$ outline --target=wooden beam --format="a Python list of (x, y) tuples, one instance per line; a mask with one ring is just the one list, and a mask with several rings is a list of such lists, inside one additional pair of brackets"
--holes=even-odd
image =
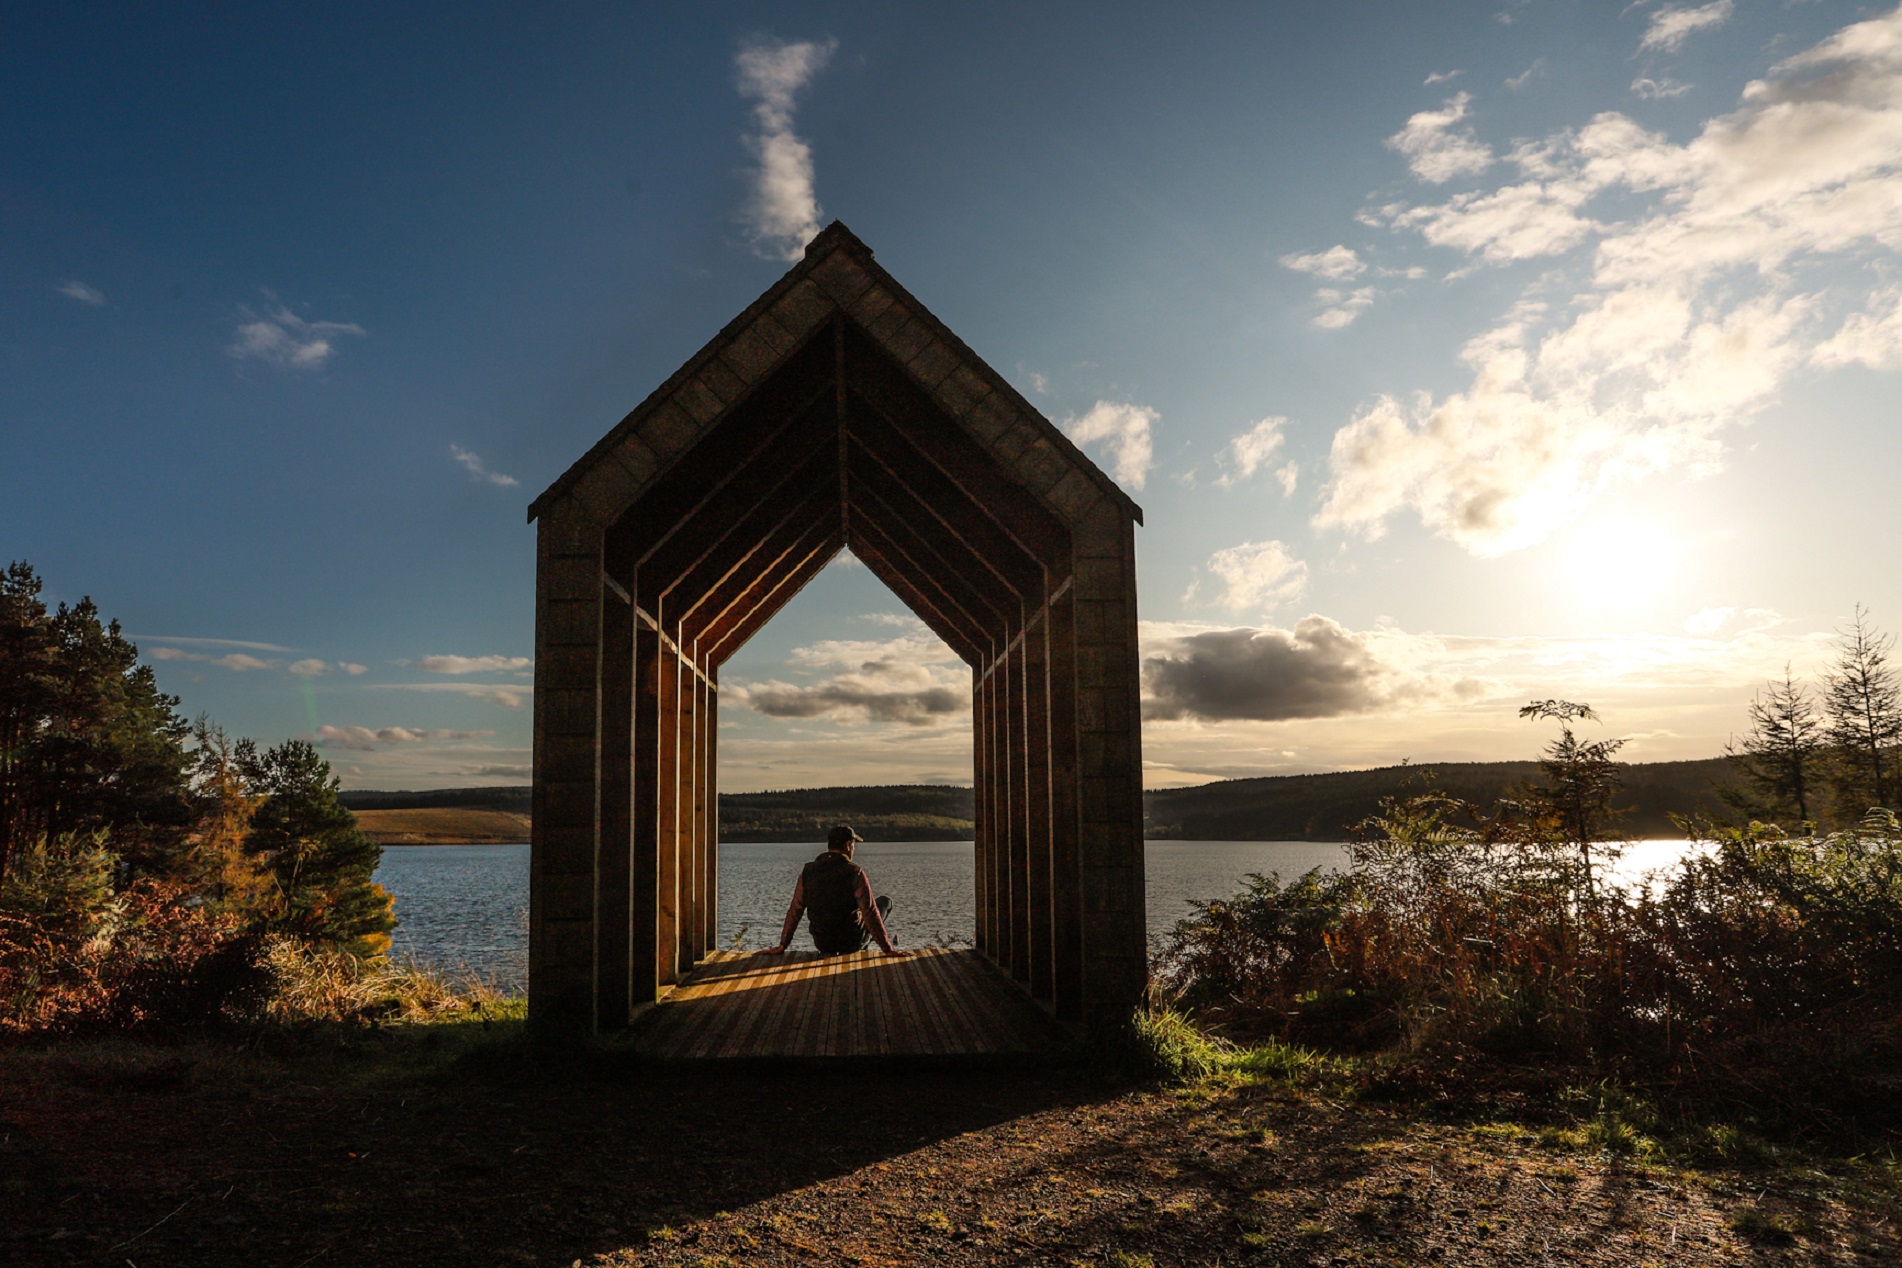
[(903, 488), (928, 519), (936, 521), (968, 548), (979, 564), (1024, 599), (1037, 599), (1045, 587), (1045, 569), (1015, 541), (962, 488), (921, 455), (875, 411), (860, 408), (853, 419), (851, 435), (854, 445), (881, 473), (873, 482), (879, 487)]
[(874, 552), (902, 576), (909, 589), (944, 622), (959, 630), (970, 645), (979, 646), (1001, 642), (1007, 637), (1003, 616), (990, 610), (964, 586), (934, 570), (930, 557), (921, 557), (887, 530), (882, 522), (867, 517), (859, 507), (853, 507), (853, 538)]
[(790, 513), (743, 568), (732, 571), (699, 602), (680, 617), (682, 634), (693, 639), (705, 649), (710, 641), (752, 612), (761, 597), (818, 542), (839, 540), (828, 496), (815, 495)]
[(989, 641), (976, 642), (960, 627), (952, 623), (933, 607), (933, 599), (918, 589), (905, 571), (882, 554), (876, 541), (861, 537), (853, 553), (889, 589), (938, 637), (968, 664), (974, 666), (988, 654)]
[(846, 380), (852, 403), (866, 405), (928, 461), (960, 487), (972, 504), (984, 510), (1028, 555), (1054, 571), (1064, 571), (1072, 549), (1067, 528), (1041, 501), (1001, 471), (997, 458), (981, 447), (864, 333), (848, 328), (846, 339)]
[(711, 627), (702, 643), (711, 664), (718, 665), (741, 647), (829, 563), (841, 547), (836, 528), (827, 523), (807, 539), (811, 544), (804, 556), (789, 557), (788, 565), (761, 579), (749, 596), (749, 603), (736, 606), (731, 619), (724, 618)]
[(694, 510), (749, 468), (748, 460), (797, 422), (814, 403), (827, 401), (834, 393), (835, 357), (829, 340), (809, 342), (742, 401), (734, 405), (719, 423), (673, 461), (664, 478), (653, 482), (606, 533), (605, 544), (611, 572), (618, 577), (630, 576), (642, 557), (663, 544), (694, 516)]

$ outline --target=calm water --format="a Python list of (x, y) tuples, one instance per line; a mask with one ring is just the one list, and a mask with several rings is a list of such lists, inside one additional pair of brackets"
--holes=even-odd
[[(394, 936), (393, 953), (454, 971), (467, 971), (518, 993), (526, 988), (528, 845), (386, 846), (375, 879), (395, 895), (401, 924)], [(1282, 842), (1149, 842), (1146, 847), (1147, 921), (1152, 943), (1190, 912), (1189, 902), (1237, 894), (1249, 873), (1278, 873), (1287, 880), (1315, 867), (1334, 869), (1345, 865), (1345, 846), (1332, 843)], [(863, 843), (854, 856), (869, 871), (875, 890), (892, 898), (891, 928), (900, 946), (969, 944), (974, 926), (973, 849), (969, 842)], [(719, 936), (720, 944), (748, 949), (775, 943), (799, 868), (823, 849), (817, 844), (724, 844), (720, 853)], [(1630, 877), (1670, 863), (1687, 848), (1681, 840), (1636, 842), (1617, 871)]]

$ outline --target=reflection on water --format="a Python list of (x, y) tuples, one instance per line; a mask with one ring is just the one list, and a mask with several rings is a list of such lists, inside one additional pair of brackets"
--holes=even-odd
[[(527, 989), (528, 845), (472, 846), (386, 846), (375, 879), (396, 896), (398, 925), (392, 953), (454, 972), (465, 970), (516, 993)], [(1249, 873), (1278, 873), (1285, 881), (1313, 868), (1338, 869), (1346, 865), (1346, 847), (1333, 842), (1147, 842), (1145, 914), (1152, 946), (1191, 911), (1190, 902), (1237, 894)], [(865, 843), (855, 853), (878, 892), (892, 897), (891, 931), (900, 946), (969, 945), (975, 921), (973, 849), (970, 842)], [(718, 941), (723, 946), (748, 949), (775, 944), (799, 868), (824, 847), (802, 844), (727, 844), (720, 848)], [(1615, 870), (1620, 879), (1634, 880), (1644, 871), (1667, 866), (1687, 849), (1682, 841), (1635, 842)], [(794, 945), (808, 945), (803, 927)]]

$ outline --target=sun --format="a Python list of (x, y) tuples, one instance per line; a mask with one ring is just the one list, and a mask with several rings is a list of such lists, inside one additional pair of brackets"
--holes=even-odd
[(1676, 537), (1664, 524), (1648, 516), (1615, 514), (1575, 528), (1563, 548), (1561, 573), (1576, 601), (1587, 611), (1626, 614), (1644, 610), (1669, 597), (1679, 579), (1681, 548)]

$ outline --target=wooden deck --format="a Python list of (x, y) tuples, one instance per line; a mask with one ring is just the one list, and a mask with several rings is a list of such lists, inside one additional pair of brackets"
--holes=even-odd
[(984, 957), (970, 950), (927, 949), (905, 958), (887, 957), (874, 950), (826, 958), (811, 950), (772, 956), (723, 951), (711, 953), (682, 984), (638, 1019), (627, 1039), (632, 1049), (645, 1055), (670, 1060), (981, 1056), (1056, 1052), (1067, 1043), (1064, 1031)]

